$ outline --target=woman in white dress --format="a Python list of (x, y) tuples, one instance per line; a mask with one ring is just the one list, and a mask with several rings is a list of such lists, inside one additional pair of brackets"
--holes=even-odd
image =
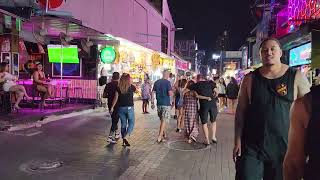
[(6, 92), (14, 92), (17, 98), (14, 107), (16, 109), (20, 109), (19, 104), (23, 98), (24, 96), (28, 99), (26, 100), (31, 100), (32, 98), (27, 94), (25, 89), (24, 86), (16, 84), (16, 82), (17, 78), (8, 72), (9, 68), (9, 66), (7, 63), (3, 62), (0, 65), (0, 78), (3, 82), (4, 80), (3, 86), (3, 90)]

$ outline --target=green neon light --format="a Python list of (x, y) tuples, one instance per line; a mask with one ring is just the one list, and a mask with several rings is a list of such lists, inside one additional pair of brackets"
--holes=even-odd
[(100, 56), (101, 56), (101, 61), (104, 63), (110, 64), (114, 62), (116, 58), (116, 53), (113, 47), (109, 46), (110, 47), (104, 47), (106, 48), (102, 49)]

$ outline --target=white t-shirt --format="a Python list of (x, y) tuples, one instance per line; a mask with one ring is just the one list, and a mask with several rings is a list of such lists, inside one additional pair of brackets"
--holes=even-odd
[(16, 79), (15, 76), (12, 75), (6, 72), (5, 73), (4, 79), (6, 80), (6, 81), (3, 86), (3, 90), (7, 92), (9, 92), (9, 89), (13, 86), (17, 84), (13, 81)]
[(226, 88), (223, 84), (219, 83), (217, 83), (217, 90), (218, 94), (226, 94)]

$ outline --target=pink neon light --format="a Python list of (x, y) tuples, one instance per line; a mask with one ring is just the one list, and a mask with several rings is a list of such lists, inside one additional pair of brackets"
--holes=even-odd
[(317, 9), (317, 4), (320, 3), (320, 1), (318, 0), (288, 0), (288, 23), (290, 27), (292, 25), (296, 27), (301, 25), (302, 23), (307, 22), (305, 21), (309, 19), (313, 19), (317, 16), (316, 15), (320, 13), (320, 9)]

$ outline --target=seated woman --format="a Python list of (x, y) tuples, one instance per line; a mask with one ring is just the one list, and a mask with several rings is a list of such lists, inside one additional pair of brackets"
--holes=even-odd
[(9, 73), (8, 74), (9, 66), (7, 63), (3, 62), (0, 65), (0, 81), (4, 82), (3, 85), (3, 90), (6, 92), (13, 92), (15, 93), (17, 97), (14, 107), (14, 109), (20, 109), (19, 104), (23, 98), (24, 96), (29, 100), (33, 99), (27, 94), (25, 89), (24, 86), (20, 85), (18, 85), (14, 82), (18, 79), (16, 77)]
[(51, 83), (50, 85), (49, 82), (50, 81), (48, 78), (47, 80), (43, 71), (43, 67), (41, 64), (37, 64), (36, 68), (37, 68), (35, 72), (34, 72), (32, 76), (33, 78), (33, 83), (34, 87), (37, 91), (41, 92), (41, 99), (44, 106), (46, 105), (45, 103), (45, 99), (49, 97), (53, 98), (52, 87)]

